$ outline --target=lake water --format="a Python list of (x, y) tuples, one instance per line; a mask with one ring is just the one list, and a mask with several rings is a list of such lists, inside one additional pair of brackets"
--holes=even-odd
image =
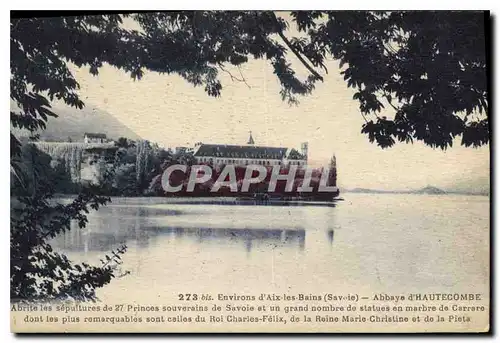
[(155, 198), (114, 198), (112, 204), (90, 214), (88, 227), (81, 230), (76, 228), (54, 240), (53, 247), (67, 254), (71, 259), (99, 264), (99, 259), (122, 244), (129, 246), (120, 273), (127, 271), (131, 274), (116, 279), (97, 292), (101, 300), (112, 301), (170, 302), (176, 300), (179, 292), (246, 294), (269, 292), (305, 292), (340, 291), (372, 294), (378, 292), (430, 292), (439, 291), (483, 293), (487, 299), (489, 284), (489, 198), (480, 196), (436, 195), (358, 194), (346, 193), (336, 207), (318, 206), (252, 206), (176, 203), (172, 200)]

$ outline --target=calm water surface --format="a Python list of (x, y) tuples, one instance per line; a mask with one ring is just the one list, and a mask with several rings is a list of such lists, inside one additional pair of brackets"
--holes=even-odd
[(129, 271), (129, 275), (116, 279), (97, 293), (102, 300), (124, 301), (134, 299), (143, 302), (176, 300), (175, 294), (182, 292), (197, 292), (251, 294), (266, 292), (302, 292), (311, 293), (329, 291), (366, 293), (391, 292), (474, 291), (488, 295), (489, 245), (489, 198), (480, 196), (432, 195), (353, 194), (345, 193), (343, 202), (338, 202), (335, 207), (315, 206), (252, 206), (205, 204), (181, 204), (158, 198), (114, 198), (112, 204), (90, 214), (88, 227), (81, 230), (76, 228), (54, 240), (52, 246), (76, 261), (85, 261), (97, 264), (104, 255), (123, 244), (129, 246), (119, 273)]

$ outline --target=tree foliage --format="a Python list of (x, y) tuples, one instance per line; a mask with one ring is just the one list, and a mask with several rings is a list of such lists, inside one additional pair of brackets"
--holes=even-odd
[[(355, 89), (354, 99), (359, 100), (361, 113), (376, 117), (364, 123), (362, 132), (383, 147), (392, 146), (396, 140), (403, 142), (419, 140), (430, 146), (444, 148), (452, 145), (454, 137), (462, 135), (462, 144), (466, 146), (478, 146), (489, 142), (485, 32), (486, 24), (484, 14), (479, 12), (442, 12), (330, 12), (322, 14), (323, 22), (318, 23), (319, 13), (297, 12), (292, 13), (300, 30), (307, 33), (308, 39), (297, 42), (301, 50), (308, 54), (314, 65), (321, 65), (327, 54), (339, 60), (344, 78), (349, 86)], [(392, 119), (378, 115), (386, 107), (392, 108), (395, 113)]]
[(53, 199), (54, 191), (52, 180), (39, 177), (34, 177), (37, 181), (32, 194), (17, 196), (11, 208), (10, 252), (10, 296), (13, 301), (33, 301), (62, 300), (68, 299), (84, 301), (96, 299), (95, 290), (110, 282), (118, 265), (121, 264), (121, 256), (126, 250), (126, 246), (120, 247), (110, 255), (106, 255), (100, 266), (92, 266), (86, 263), (76, 264), (71, 262), (65, 255), (53, 250), (49, 241), (56, 236), (69, 230), (73, 221), (80, 229), (85, 227), (88, 222), (87, 215), (90, 210), (97, 210), (109, 201), (109, 197), (99, 196), (102, 191), (103, 186), (91, 185), (83, 189), (78, 196), (67, 204), (59, 203)]
[(289, 153), (287, 158), (291, 160), (303, 159), (307, 158), (306, 157), (302, 155), (299, 151), (293, 148), (292, 148)]
[[(268, 60), (281, 85), (281, 96), (285, 100), (296, 104), (298, 95), (309, 94), (327, 71), (326, 60), (331, 57), (339, 61), (346, 84), (355, 90), (354, 99), (358, 101), (362, 113), (368, 117), (361, 131), (382, 147), (392, 146), (396, 141), (409, 142), (417, 139), (431, 146), (445, 148), (452, 145), (453, 138), (461, 135), (463, 146), (479, 146), (489, 142), (485, 32), (487, 23), (482, 12), (416, 12), (308, 11), (292, 12), (288, 22), (269, 11), (185, 11), (181, 12), (126, 14), (141, 30), (126, 30), (122, 24), (124, 16), (116, 15), (17, 19), (11, 21), (11, 98), (19, 104), (22, 111), (10, 113), (14, 126), (30, 128), (44, 127), (48, 117), (57, 115), (50, 110), (48, 99), (62, 99), (69, 105), (81, 108), (83, 104), (77, 93), (78, 83), (68, 67), (68, 61), (80, 67), (86, 66), (92, 74), (97, 74), (104, 62), (123, 70), (139, 80), (145, 70), (178, 74), (191, 84), (203, 87), (210, 96), (219, 96), (223, 88), (218, 77), (226, 64), (239, 66), (253, 58)], [(296, 56), (310, 74), (303, 81), (298, 78), (290, 62), (291, 53)], [(385, 107), (394, 110), (394, 117), (378, 116)], [(297, 31), (290, 31), (292, 24)]]

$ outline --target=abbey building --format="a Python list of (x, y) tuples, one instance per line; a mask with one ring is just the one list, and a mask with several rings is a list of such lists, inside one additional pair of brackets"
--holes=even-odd
[(197, 143), (194, 150), (194, 155), (198, 163), (205, 163), (213, 165), (225, 165), (230, 164), (243, 166), (248, 165), (262, 165), (267, 166), (280, 165), (287, 166), (292, 165), (305, 166), (307, 163), (308, 145), (307, 141), (301, 144), (301, 151), (292, 148), (260, 146), (256, 145), (251, 133), (246, 145), (207, 144)]

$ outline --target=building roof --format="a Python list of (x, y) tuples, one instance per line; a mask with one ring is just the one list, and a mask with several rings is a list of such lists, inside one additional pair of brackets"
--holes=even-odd
[(228, 158), (236, 158), (269, 159), (277, 159), (281, 160), (286, 155), (287, 148), (276, 147), (254, 146), (250, 145), (246, 146), (234, 145), (202, 144), (194, 155), (198, 157), (205, 156)]
[(85, 133), (84, 136), (91, 138), (104, 138), (102, 139), (106, 138), (106, 134), (100, 133)]

